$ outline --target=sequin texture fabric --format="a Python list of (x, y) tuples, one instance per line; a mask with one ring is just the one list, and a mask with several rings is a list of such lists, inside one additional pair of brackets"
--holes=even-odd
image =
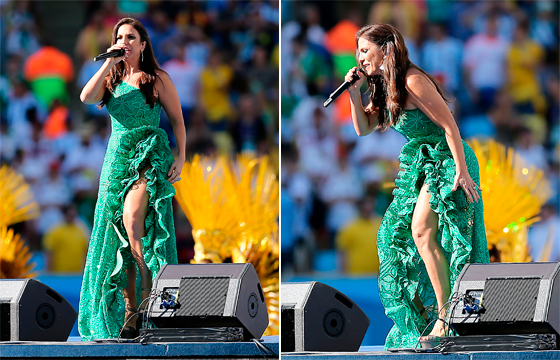
[[(78, 328), (84, 342), (96, 339), (117, 338), (124, 321), (124, 302), (121, 290), (126, 286), (127, 278), (125, 270), (134, 263), (126, 231), (123, 225), (123, 207), (126, 194), (139, 178), (139, 172), (148, 166), (144, 176), (149, 197), (148, 212), (145, 221), (146, 236), (141, 239), (144, 258), (153, 279), (164, 264), (177, 264), (176, 243), (172, 209), (172, 198), (176, 192), (167, 178), (167, 173), (174, 160), (170, 150), (167, 135), (159, 126), (161, 106), (157, 101), (153, 108), (145, 103), (145, 99), (140, 90), (122, 81), (115, 89), (107, 106), (111, 119), (112, 131), (102, 169), (101, 174), (93, 228), (84, 273), (80, 297)], [(140, 305), (140, 277), (137, 271), (137, 300)]]
[[(386, 339), (385, 348), (412, 348), (416, 346), (422, 333), (428, 334), (431, 329), (427, 327), (428, 323), (437, 318), (437, 301), (424, 264), (418, 252), (411, 233), (411, 225), (414, 208), (421, 188), (425, 183), (430, 196), (429, 206), (438, 216), (438, 241), (448, 261), (452, 289), (461, 270), (466, 263), (485, 263), (489, 262), (484, 223), (482, 201), (470, 204), (462, 188), (452, 191), (455, 174), (455, 163), (445, 137), (445, 132), (418, 109), (413, 110), (403, 110), (397, 124), (393, 127), (408, 139), (408, 143), (403, 146), (399, 158), (401, 171), (395, 181), (394, 198), (386, 212), (378, 233), (378, 252), (380, 264), (379, 283), (380, 296), (387, 316), (395, 322)], [(471, 148), (463, 140), (463, 146), (468, 170), (471, 177), (476, 184), (480, 185), (479, 166), (475, 155)], [(413, 302), (416, 292), (427, 312), (428, 322), (424, 319)]]

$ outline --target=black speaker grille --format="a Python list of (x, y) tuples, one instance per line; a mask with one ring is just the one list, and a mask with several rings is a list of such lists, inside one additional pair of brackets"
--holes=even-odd
[(530, 277), (528, 278), (490, 278), (485, 281), (482, 306), (483, 305), (486, 311), (480, 317), (480, 322), (494, 322), (533, 321), (536, 308), (539, 286), (541, 277)]
[(283, 305), (281, 308), (281, 330), (281, 352), (291, 352), (295, 351), (295, 305), (285, 306)]
[(0, 303), (0, 341), (11, 341), (11, 321), (10, 316), (11, 314), (10, 303)]
[(181, 307), (176, 311), (176, 316), (223, 316), (227, 296), (230, 277), (225, 276), (223, 277), (205, 277), (193, 278), (185, 277), (181, 279), (179, 287), (178, 301)]

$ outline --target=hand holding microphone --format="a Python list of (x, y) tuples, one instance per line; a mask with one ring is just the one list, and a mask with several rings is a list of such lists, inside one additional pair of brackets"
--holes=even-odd
[(108, 51), (99, 55), (94, 58), (94, 61), (97, 61), (105, 59), (113, 58), (120, 58), (114, 63), (121, 61), (124, 57), (126, 53), (124, 48), (120, 47), (122, 45), (114, 45), (110, 48), (106, 50)]
[(324, 107), (328, 106), (339, 96), (346, 90), (352, 91), (359, 90), (361, 86), (365, 80), (365, 75), (362, 70), (357, 68), (358, 67), (354, 67), (349, 70), (345, 77), (345, 82), (338, 87), (334, 92), (330, 94), (329, 98), (324, 102)]
[(364, 71), (356, 67), (353, 67), (353, 68), (349, 70), (347, 74), (345, 76), (345, 81), (349, 81), (351, 85), (347, 88), (351, 93), (354, 89), (359, 91), (366, 78)]

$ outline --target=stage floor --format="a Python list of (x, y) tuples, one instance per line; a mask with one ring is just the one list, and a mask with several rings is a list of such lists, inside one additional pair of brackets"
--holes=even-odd
[(93, 342), (81, 342), (78, 337), (69, 338), (69, 342), (0, 342), (0, 358), (35, 359), (55, 358), (62, 359), (76, 358), (105, 359), (144, 359), (173, 358), (177, 359), (186, 358), (192, 359), (231, 358), (243, 359), (256, 358), (278, 358), (279, 350), (279, 336), (265, 336), (260, 343), (267, 348), (262, 348), (251, 342), (229, 342), (225, 343), (211, 342), (203, 343), (199, 342), (183, 343), (154, 343), (143, 345), (139, 343)]
[(395, 360), (499, 360), (560, 360), (560, 350), (538, 351), (517, 351), (513, 352), (503, 351), (473, 352), (449, 353), (433, 353), (395, 352), (383, 351), (383, 346), (362, 346), (358, 352), (333, 353), (319, 352), (285, 353), (281, 353), (281, 359), (300, 360), (365, 360), (372, 359)]

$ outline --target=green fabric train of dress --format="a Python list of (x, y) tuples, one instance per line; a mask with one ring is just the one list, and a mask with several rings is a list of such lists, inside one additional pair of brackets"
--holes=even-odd
[[(469, 203), (462, 188), (452, 192), (455, 174), (455, 164), (443, 131), (423, 113), (419, 109), (403, 111), (394, 129), (404, 135), (408, 140), (401, 150), (399, 158), (401, 171), (395, 181), (394, 198), (386, 212), (378, 233), (378, 252), (380, 264), (379, 283), (380, 297), (385, 308), (386, 315), (395, 322), (386, 339), (385, 348), (411, 348), (415, 347), (421, 334), (427, 335), (431, 329), (426, 329), (427, 324), (437, 318), (437, 301), (424, 264), (415, 245), (411, 231), (411, 224), (414, 208), (422, 185), (426, 184), (430, 196), (429, 206), (438, 216), (438, 241), (442, 248), (449, 263), (451, 290), (461, 270), (466, 263), (484, 263), (489, 262), (483, 215), (483, 202)], [(479, 167), (477, 159), (472, 149), (463, 141), (467, 167), (471, 177), (476, 184), (480, 185)], [(417, 292), (427, 312), (430, 321), (424, 320), (413, 301)]]
[[(145, 173), (149, 197), (148, 212), (145, 220), (146, 236), (142, 238), (143, 255), (153, 279), (164, 264), (168, 263), (172, 264), (177, 263), (176, 243), (172, 209), (172, 198), (176, 192), (167, 178), (167, 173), (174, 160), (168, 144), (167, 134), (159, 126), (161, 106), (157, 101), (153, 108), (145, 103), (145, 98), (139, 89), (121, 81), (117, 86), (106, 106), (111, 117), (112, 131), (102, 169), (101, 174), (93, 228), (84, 273), (80, 297), (78, 328), (84, 342), (96, 339), (117, 338), (124, 321), (124, 302), (121, 290), (126, 286), (127, 278), (125, 271), (134, 262), (123, 224), (123, 208), (125, 197), (142, 169), (148, 167)], [(140, 305), (139, 272), (137, 278), (137, 300)]]

